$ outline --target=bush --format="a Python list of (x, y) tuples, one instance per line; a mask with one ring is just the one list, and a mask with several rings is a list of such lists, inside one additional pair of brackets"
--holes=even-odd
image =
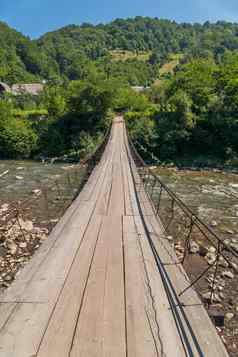
[(28, 121), (21, 119), (15, 118), (12, 114), (12, 106), (10, 102), (4, 101), (0, 101), (0, 154), (2, 158), (15, 158), (19, 157), (24, 158), (28, 158), (33, 150), (36, 148), (37, 140), (37, 136), (31, 127), (31, 125)]

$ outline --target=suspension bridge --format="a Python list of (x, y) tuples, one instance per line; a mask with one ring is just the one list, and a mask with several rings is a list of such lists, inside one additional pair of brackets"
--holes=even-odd
[[(19, 274), (11, 286), (0, 297), (0, 357), (146, 357), (209, 356), (224, 357), (228, 354), (215, 328), (185, 271), (170, 242), (165, 237), (165, 226), (158, 214), (161, 202), (155, 207), (148, 196), (145, 185), (148, 173), (137, 170), (135, 153), (129, 145), (123, 117), (117, 117), (114, 121), (103, 152), (98, 162), (80, 193), (33, 258)], [(193, 228), (203, 231), (202, 223), (190, 212), (186, 212), (189, 222), (185, 242), (186, 246)], [(175, 215), (174, 207), (177, 203), (183, 209), (183, 205), (172, 194), (170, 209), (167, 218), (167, 229)], [(217, 256), (225, 254), (222, 243), (211, 236), (217, 250)], [(147, 187), (153, 192), (157, 181), (150, 177)], [(170, 194), (166, 187), (160, 184), (158, 194)], [(187, 257), (185, 251), (182, 261)], [(214, 233), (207, 231), (207, 235)]]

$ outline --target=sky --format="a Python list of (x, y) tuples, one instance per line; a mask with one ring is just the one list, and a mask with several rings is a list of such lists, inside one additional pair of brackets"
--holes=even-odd
[(123, 18), (139, 16), (146, 16), (171, 19), (180, 22), (199, 22), (223, 20), (235, 22), (238, 22), (238, 0), (138, 0), (0, 0), (0, 21), (6, 22), (12, 27), (34, 39), (46, 32), (51, 31), (69, 24), (80, 24), (84, 22), (89, 22), (95, 24), (109, 22), (116, 18)]

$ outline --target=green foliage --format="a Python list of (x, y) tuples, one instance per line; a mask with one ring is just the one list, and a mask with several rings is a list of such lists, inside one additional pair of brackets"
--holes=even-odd
[[(9, 84), (45, 80), (47, 84), (44, 92), (38, 96), (24, 95), (14, 96), (6, 94), (0, 102), (0, 152), (2, 157), (26, 157), (43, 154), (50, 156), (68, 154), (82, 156), (93, 149), (110, 122), (112, 110), (124, 112), (132, 137), (148, 150), (156, 154), (163, 161), (174, 161), (184, 157), (211, 157), (228, 162), (236, 162), (238, 153), (238, 24), (222, 22), (199, 24), (178, 24), (174, 22), (144, 17), (137, 17), (133, 19), (118, 19), (106, 25), (96, 25), (84, 24), (80, 26), (71, 25), (43, 36), (37, 40), (33, 41), (0, 22), (0, 80)], [(130, 86), (152, 86), (143, 94), (135, 93)]]
[(65, 94), (62, 88), (57, 86), (51, 86), (46, 88), (43, 94), (43, 104), (47, 111), (50, 117), (59, 117), (63, 115), (65, 113), (66, 109), (66, 101)]
[(135, 91), (128, 87), (122, 86), (118, 89), (117, 90), (117, 95), (113, 98), (115, 98), (114, 103), (114, 109), (118, 111), (123, 111), (127, 110), (132, 111), (143, 111), (147, 109), (150, 104), (148, 98), (144, 95), (136, 93)]
[[(159, 67), (164, 64), (161, 72), (167, 71), (166, 62), (173, 67), (179, 62), (189, 62), (194, 58), (201, 57), (207, 59), (214, 59), (218, 64), (224, 54), (234, 51), (238, 49), (238, 25), (224, 22), (198, 24), (178, 24), (171, 21), (145, 17), (137, 17), (133, 19), (118, 19), (106, 25), (96, 25), (84, 24), (80, 26), (71, 25), (46, 34), (39, 39), (33, 41), (0, 22), (0, 79), (10, 84), (17, 82), (32, 82), (40, 79), (53, 80), (65, 79), (74, 80), (86, 80), (95, 69), (105, 73), (112, 78), (120, 78), (131, 85), (147, 85), (153, 82), (159, 75)], [(176, 53), (176, 58), (170, 55)]]
[[(201, 157), (215, 158), (221, 162), (235, 162), (238, 155), (238, 86), (237, 78), (238, 71), (238, 57), (235, 53), (225, 54), (220, 63), (216, 65), (212, 59), (194, 59), (190, 62), (180, 66), (172, 78), (152, 87), (148, 94), (149, 99), (157, 103), (158, 111), (153, 114), (145, 115), (145, 111), (129, 114), (128, 123), (134, 120), (134, 125), (128, 124), (133, 136), (149, 150), (153, 152), (163, 161), (169, 161), (178, 162), (184, 158), (194, 159)], [(154, 135), (150, 134), (150, 140), (145, 140), (146, 134), (145, 130), (151, 128)], [(153, 140), (153, 136), (157, 138), (156, 144)]]
[(36, 148), (37, 140), (37, 136), (32, 129), (30, 123), (27, 121), (18, 119), (12, 116), (12, 108), (10, 104), (4, 101), (0, 101), (0, 153), (1, 157), (6, 158), (14, 158), (19, 157), (28, 158), (33, 150)]
[[(74, 154), (81, 157), (92, 151), (102, 134), (109, 125), (110, 117), (110, 110), (112, 107), (115, 93), (107, 81), (95, 83), (90, 83), (82, 81), (74, 81), (68, 85), (67, 89), (55, 88), (56, 92), (55, 96), (52, 87), (50, 90), (50, 102), (51, 106), (48, 106), (48, 110), (52, 119), (46, 121), (35, 123), (35, 129), (38, 133), (39, 137), (39, 147), (38, 152), (42, 153), (49, 156), (60, 156), (65, 154), (70, 155)], [(63, 98), (64, 107), (62, 111), (62, 100), (56, 101), (58, 95)], [(52, 111), (52, 101), (55, 97), (53, 109)], [(47, 91), (47, 99), (49, 95), (49, 91)]]

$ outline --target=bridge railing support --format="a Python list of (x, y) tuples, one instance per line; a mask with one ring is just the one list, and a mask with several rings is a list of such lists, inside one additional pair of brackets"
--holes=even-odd
[[(129, 139), (130, 150), (138, 171), (141, 180), (140, 184), (150, 199), (154, 213), (158, 218), (164, 229), (164, 239), (168, 240), (173, 245), (179, 261), (184, 267), (189, 274), (191, 282), (184, 290), (179, 292), (180, 297), (193, 286), (198, 287), (205, 279), (209, 281), (209, 290), (201, 295), (203, 302), (209, 307), (215, 302), (219, 302), (221, 293), (218, 290), (218, 279), (224, 271), (224, 267), (231, 270), (233, 275), (238, 273), (238, 252), (224, 240), (213, 230), (206, 224), (165, 184), (161, 180), (146, 164), (138, 152), (133, 142)], [(203, 262), (197, 270), (193, 269), (197, 262), (195, 258), (202, 259)], [(197, 289), (198, 293), (201, 289)]]
[(63, 175), (59, 176), (52, 182), (38, 182), (36, 189), (29, 193), (26, 199), (16, 202), (12, 202), (6, 210), (0, 214), (0, 243), (4, 245), (3, 251), (7, 253), (2, 260), (0, 256), (1, 263), (0, 270), (0, 287), (5, 288), (9, 286), (20, 268), (25, 265), (32, 255), (46, 238), (71, 204), (78, 195), (88, 178), (94, 168), (100, 160), (110, 137), (111, 128), (109, 127), (100, 145), (96, 148), (94, 152), (76, 165), (69, 167)]

